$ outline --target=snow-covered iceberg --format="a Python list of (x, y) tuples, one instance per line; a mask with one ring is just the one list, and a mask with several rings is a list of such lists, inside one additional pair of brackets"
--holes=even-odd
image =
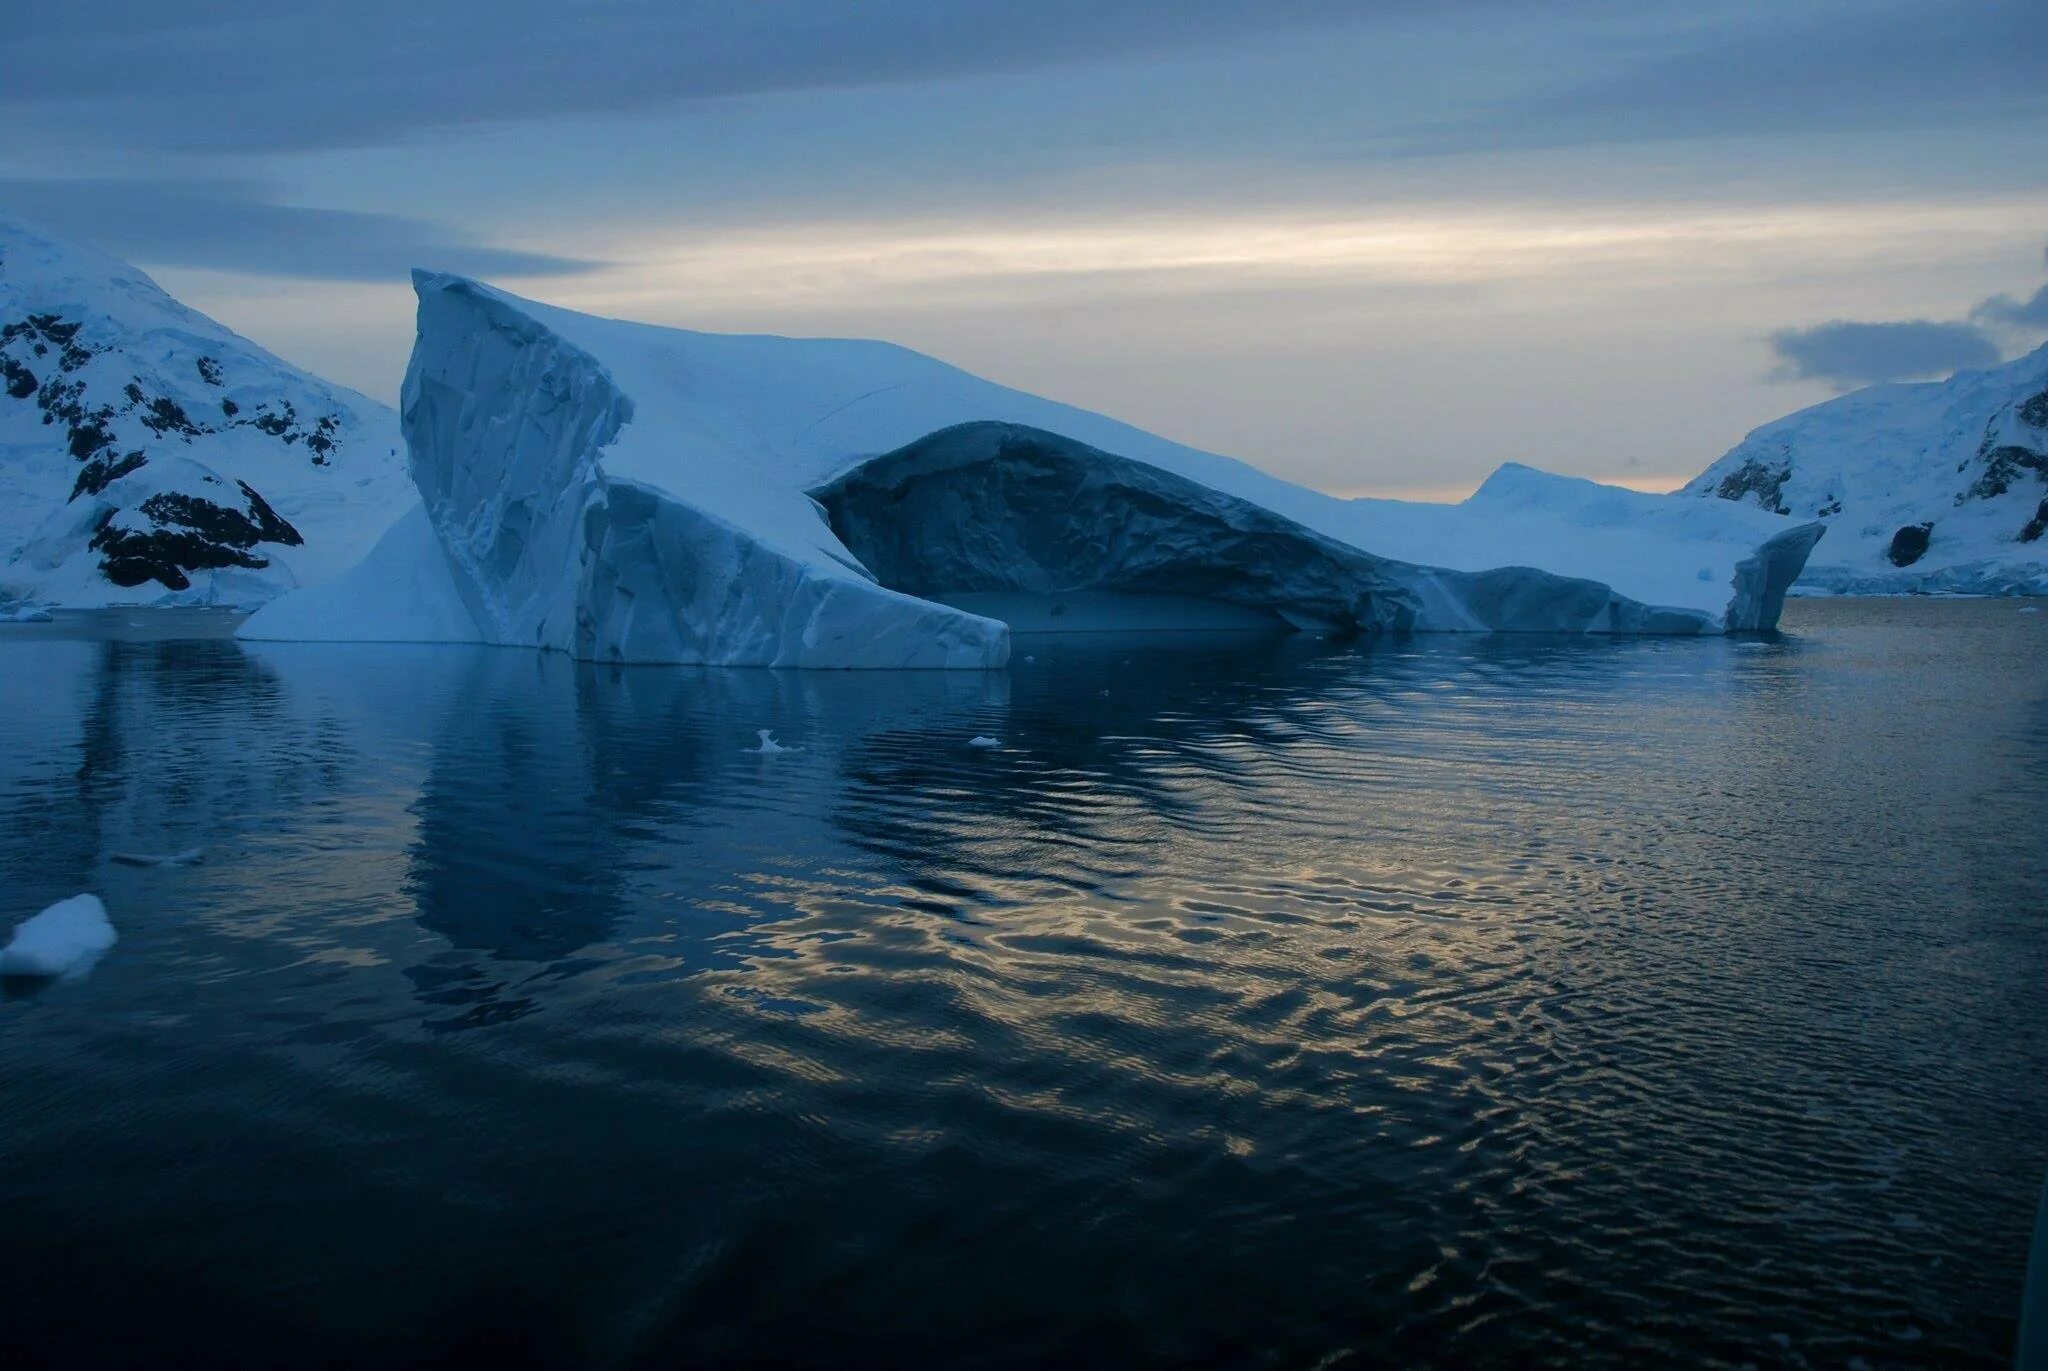
[(1760, 427), (1685, 487), (1685, 494), (1751, 505), (1796, 522), (1819, 519), (1830, 527), (1828, 542), (1801, 576), (1802, 587), (1839, 593), (1886, 594), (1917, 592), (2048, 595), (2048, 344), (2002, 366), (1958, 373), (1946, 381), (1879, 385), (1852, 392)]
[(1104, 417), (997, 385), (901, 347), (877, 342), (715, 335), (605, 320), (535, 304), (460, 277), (416, 272), (420, 322), (400, 413), (422, 509), (395, 525), (362, 565), (327, 587), (279, 599), (242, 626), (245, 638), (451, 640), (554, 648), (588, 660), (818, 667), (996, 667), (1007, 661), (1010, 627), (1274, 625), (1345, 631), (1715, 632), (1769, 628), (1818, 531), (1751, 509), (1639, 494), (1509, 466), (1459, 506), (1333, 498)]

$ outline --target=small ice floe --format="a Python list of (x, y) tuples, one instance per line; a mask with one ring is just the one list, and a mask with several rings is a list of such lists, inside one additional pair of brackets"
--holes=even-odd
[(1023, 660), (1027, 663), (1035, 663), (1036, 660), (1035, 655), (1027, 654)]
[(2025, 614), (2038, 614), (2040, 610), (2038, 606), (2028, 605), (2020, 608), (2018, 613)]
[(761, 728), (757, 733), (759, 745), (745, 750), (746, 752), (761, 755), (770, 755), (787, 753), (801, 750), (800, 748), (783, 746), (776, 741), (771, 730)]
[(204, 862), (204, 848), (194, 848), (172, 854), (150, 854), (117, 852), (109, 854), (109, 860), (117, 864), (140, 867), (188, 866)]
[(987, 749), (1001, 748), (1002, 744), (1000, 739), (986, 735), (977, 735), (969, 740), (968, 746), (976, 748)]
[(51, 906), (16, 926), (10, 941), (0, 951), (0, 976), (72, 980), (83, 977), (117, 939), (101, 900), (90, 894), (80, 894)]
[(53, 617), (47, 609), (31, 606), (24, 606), (6, 614), (0, 614), (0, 621), (22, 623), (48, 623), (53, 621)]

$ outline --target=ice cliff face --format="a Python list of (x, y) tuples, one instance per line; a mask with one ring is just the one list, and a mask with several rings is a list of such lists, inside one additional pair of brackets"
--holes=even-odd
[(166, 295), (140, 271), (88, 250), (64, 244), (0, 215), (0, 599), (87, 605), (118, 603), (253, 603), (352, 566), (410, 501), (391, 411), (306, 375)]
[[(1000, 624), (883, 589), (834, 542), (813, 502), (736, 464), (707, 481), (656, 483), (633, 479), (635, 446), (619, 442), (636, 417), (636, 405), (596, 358), (495, 293), (460, 278), (420, 277), (420, 335), (402, 396), (403, 426), (422, 500), (446, 554), (456, 588), (486, 642), (554, 648), (587, 660), (773, 666), (988, 667), (1007, 660), (1007, 633)], [(670, 429), (647, 423), (632, 438), (661, 445), (678, 468), (718, 462), (714, 454), (693, 453)]]
[(1685, 494), (1737, 502), (1797, 519), (1822, 519), (1831, 529), (1828, 541), (1801, 577), (1802, 586), (1843, 593), (1962, 592), (2000, 594), (2048, 594), (2048, 355), (2048, 345), (2001, 367), (1958, 374), (1945, 382), (1875, 385), (1762, 426), (1688, 485)]
[(1216, 616), (1215, 626), (1253, 626), (1261, 616), (1275, 625), (1344, 632), (1521, 630), (1694, 633), (1719, 628), (1705, 613), (1648, 606), (1619, 595), (1602, 583), (1519, 567), (1463, 572), (1390, 560), (1316, 531), (1250, 501), (1043, 430), (986, 420), (945, 429), (855, 467), (814, 492), (842, 543), (888, 587), (998, 615), (1019, 628), (1058, 629), (1073, 619), (1115, 611), (1120, 622), (1141, 623), (1148, 602), (1160, 602), (1170, 621), (1186, 624), (1195, 603), (1215, 603), (1250, 613)]
[(422, 511), (395, 526), (361, 566), (329, 587), (288, 597), (251, 619), (241, 632), (251, 638), (454, 639), (553, 648), (588, 660), (817, 667), (995, 667), (1007, 660), (1010, 628), (1291, 626), (1350, 632), (1404, 630), (1694, 633), (1769, 627), (1819, 528), (1733, 505), (1647, 496), (1508, 466), (1462, 506), (1338, 500), (1105, 418), (1005, 388), (886, 343), (699, 334), (603, 320), (534, 304), (458, 277), (418, 273), (419, 332), (403, 396), (403, 425)]

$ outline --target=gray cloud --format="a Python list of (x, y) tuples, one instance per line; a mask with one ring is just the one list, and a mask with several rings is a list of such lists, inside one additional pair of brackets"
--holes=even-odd
[[(1440, 52), (1445, 97), (1470, 114), (1404, 132), (1361, 91), (1301, 112), (1300, 145), (1349, 122), (1348, 139), (1386, 137), (1381, 149), (1426, 152), (1824, 130), (1854, 131), (2038, 119), (2048, 112), (2048, 7), (2016, 0), (1957, 6), (1950, 0), (1818, 0), (1767, 6), (1720, 0), (1663, 10), (1592, 0), (1549, 6), (1542, 18), (1556, 36), (1525, 64), (1469, 40), (1473, 30), (1525, 22), (1527, 12), (1498, 0), (1376, 0), (1062, 0), (968, 5), (942, 0), (359, 0), (180, 0), (68, 0), (10, 16), (0, 55), (0, 111), (73, 146), (207, 151), (282, 151), (389, 144), (413, 133), (486, 122), (645, 111), (719, 97), (882, 86), (1135, 60), (1251, 44), (1277, 34), (1350, 30), (1366, 78), (1382, 39), (1405, 35), (1404, 52)], [(1207, 86), (1188, 95), (1206, 108), (1220, 93)], [(1265, 92), (1266, 101), (1287, 105), (1294, 93)]]
[[(2021, 300), (2009, 293), (2002, 293), (1980, 302), (1971, 312), (1971, 321), (2009, 329), (2024, 331), (2048, 330), (2048, 284), (2043, 284), (2029, 299)], [(2044, 265), (2048, 265), (2048, 249), (2044, 249)]]
[(1982, 302), (1971, 311), (1972, 320), (2019, 329), (2048, 329), (2048, 285), (2043, 285), (2028, 299), (2023, 301), (2009, 294), (2000, 294)]
[(1770, 380), (1817, 380), (1844, 390), (1881, 382), (1946, 376), (1958, 370), (1993, 366), (2002, 359), (1999, 346), (1981, 329), (1969, 323), (1920, 320), (1878, 323), (1835, 321), (1808, 328), (1786, 328), (1771, 335), (1770, 345), (1780, 361)]
[(2048, 117), (2048, 93), (2038, 76), (2048, 65), (2048, 5), (1996, 2), (1960, 6), (1940, 0), (1895, 0), (1887, 5), (1824, 3), (1741, 12), (1731, 21), (1673, 25), (1663, 35), (1625, 29), (1589, 37), (1589, 48), (1599, 52), (1598, 74), (1485, 106), (1475, 114), (1419, 130), (1411, 150), (1423, 152), (1692, 138), (1944, 127), (1987, 122), (2025, 123)]
[[(1351, 21), (1360, 11), (1345, 0), (1039, 0), (1034, 3), (966, 6), (940, 0), (576, 0), (299, 0), (287, 6), (245, 0), (71, 0), (10, 15), (0, 58), (0, 106), (37, 113), (52, 130), (88, 144), (224, 151), (285, 150), (375, 145), (421, 130), (486, 121), (645, 110), (690, 99), (809, 89), (857, 87), (1141, 56), (1296, 26)], [(1420, 9), (1415, 0), (1381, 0), (1375, 13)]]
[(57, 232), (146, 265), (216, 268), (256, 275), (350, 281), (400, 280), (416, 264), (490, 278), (556, 275), (593, 270), (599, 262), (484, 246), (432, 222), (394, 215), (280, 205), (266, 201), (253, 183), (235, 180), (0, 178), (0, 205)]

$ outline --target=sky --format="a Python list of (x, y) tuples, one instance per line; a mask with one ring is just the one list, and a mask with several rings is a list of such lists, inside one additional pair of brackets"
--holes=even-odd
[(413, 333), (408, 267), (461, 271), (570, 309), (700, 329), (889, 338), (1006, 383), (1104, 412), (1334, 493), (1459, 498), (1507, 459), (1654, 490), (1682, 483), (1758, 424), (1853, 387), (1990, 365), (2048, 339), (2048, 7), (2037, 0), (1699, 0), (1681, 7), (1601, 0), (1262, 0), (748, 0), (180, 0), (73, 0), (10, 14), (0, 56), (0, 207), (140, 264), (171, 292), (306, 368), (393, 402)]

